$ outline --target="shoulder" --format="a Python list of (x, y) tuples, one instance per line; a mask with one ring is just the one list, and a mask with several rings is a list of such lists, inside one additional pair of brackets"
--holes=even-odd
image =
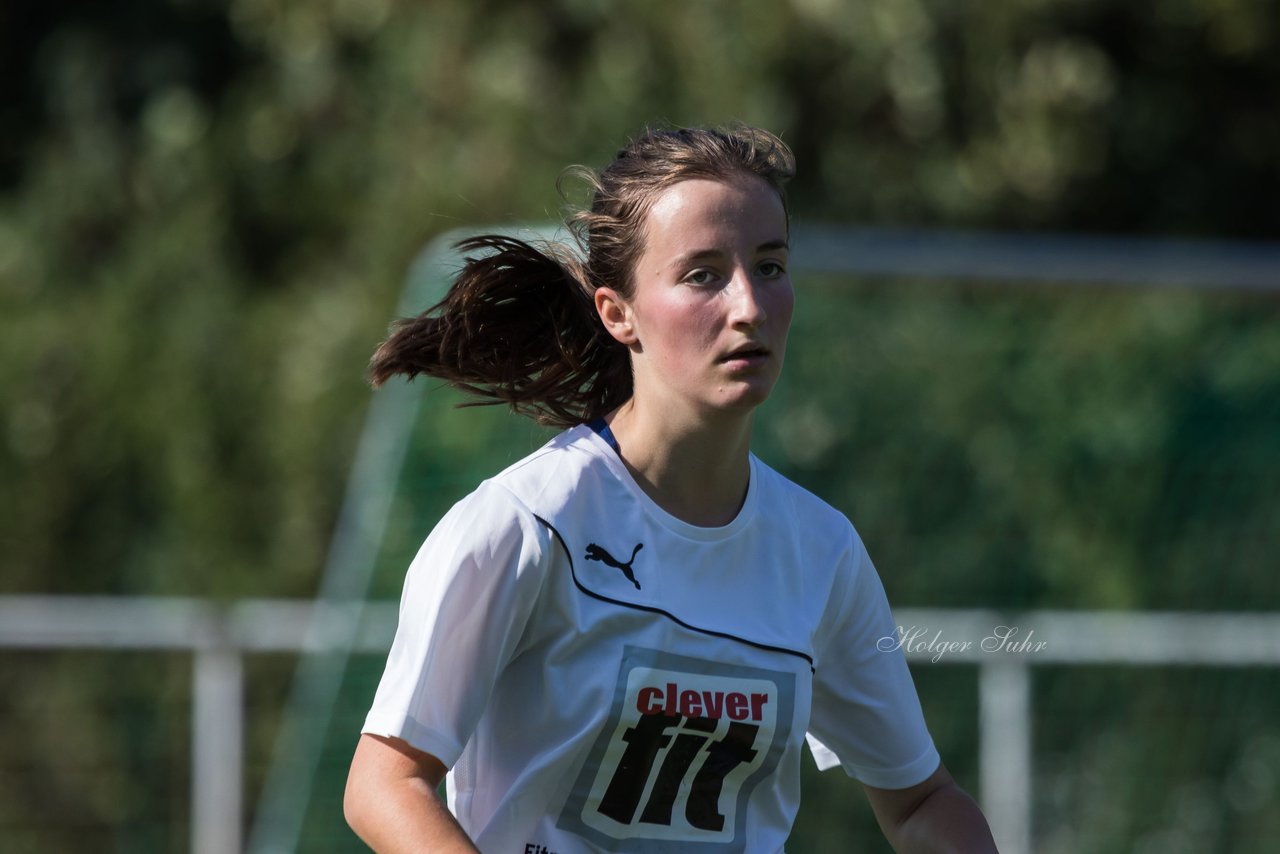
[(823, 623), (838, 621), (847, 610), (853, 590), (868, 571), (874, 572), (861, 537), (845, 514), (808, 490), (755, 459), (754, 468), (760, 479), (760, 499), (756, 509), (760, 535), (791, 543), (792, 566), (802, 567), (807, 587), (825, 602)]
[(591, 448), (585, 446), (581, 428), (572, 428), (559, 434), (537, 450), (480, 483), (476, 488), (456, 502), (431, 532), (427, 545), (451, 544), (456, 548), (476, 549), (499, 548), (515, 538), (534, 542), (547, 539), (546, 520), (551, 519), (557, 505), (568, 501), (592, 461)]
[(767, 518), (779, 518), (811, 541), (838, 544), (845, 549), (855, 550), (861, 548), (861, 541), (852, 523), (846, 515), (812, 492), (784, 476), (753, 455), (753, 471), (760, 480), (760, 501), (759, 512)]
[(491, 479), (483, 482), (474, 490), (452, 506), (433, 528), (418, 555), (415, 564), (427, 560), (434, 562), (450, 555), (455, 560), (463, 555), (494, 557), (499, 554), (517, 552), (526, 560), (538, 557), (544, 549), (539, 545), (545, 538), (535, 514), (512, 492)]
[(518, 461), (483, 483), (482, 488), (505, 491), (512, 499), (539, 516), (553, 515), (570, 500), (581, 487), (593, 479), (607, 476), (608, 463), (596, 441), (595, 435), (589, 428), (580, 425), (560, 433), (532, 454)]

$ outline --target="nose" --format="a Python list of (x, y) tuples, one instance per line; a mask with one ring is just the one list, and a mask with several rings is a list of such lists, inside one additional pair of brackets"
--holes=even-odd
[(746, 271), (739, 269), (735, 276), (730, 289), (731, 309), (731, 319), (734, 326), (752, 329), (759, 327), (768, 317), (758, 290), (759, 286)]

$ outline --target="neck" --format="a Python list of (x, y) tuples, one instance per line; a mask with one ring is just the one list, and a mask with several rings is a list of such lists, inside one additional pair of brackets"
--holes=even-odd
[(741, 509), (749, 484), (749, 454), (752, 413), (718, 413), (712, 418), (675, 418), (670, 411), (660, 412), (656, 406), (644, 406), (633, 397), (607, 420), (619, 443), (622, 459), (641, 488), (664, 510), (687, 523), (705, 527), (721, 526), (730, 523)]

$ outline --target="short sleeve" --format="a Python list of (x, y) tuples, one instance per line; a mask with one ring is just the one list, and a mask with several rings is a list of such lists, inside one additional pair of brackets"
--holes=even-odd
[(881, 581), (860, 539), (851, 531), (852, 541), (841, 576), (843, 591), (833, 590), (834, 607), (827, 612), (819, 639), (820, 647), (814, 679), (813, 704), (808, 740), (818, 766), (824, 770), (841, 764), (846, 773), (871, 786), (892, 789), (909, 787), (926, 779), (938, 766), (940, 759), (924, 721), (917, 693), (897, 638), (897, 633)]
[(485, 709), (494, 685), (513, 655), (539, 594), (550, 552), (546, 532), (531, 513), (502, 487), (487, 483), (451, 509), (430, 534), (409, 567), (400, 606), (398, 626), (383, 675), (362, 732), (400, 738), (450, 767), (457, 761)]

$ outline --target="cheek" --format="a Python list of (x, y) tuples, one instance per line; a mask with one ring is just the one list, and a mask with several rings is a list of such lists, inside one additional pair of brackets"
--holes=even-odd
[(657, 300), (649, 306), (648, 323), (651, 337), (655, 334), (664, 342), (663, 350), (678, 358), (680, 353), (699, 348), (706, 342), (714, 341), (719, 333), (717, 321), (717, 311), (714, 301), (699, 297), (698, 293), (683, 293), (674, 290), (661, 300)]
[(794, 290), (788, 283), (786, 287), (780, 288), (774, 294), (770, 304), (766, 306), (767, 315), (774, 319), (779, 334), (785, 336), (789, 328), (794, 313)]

